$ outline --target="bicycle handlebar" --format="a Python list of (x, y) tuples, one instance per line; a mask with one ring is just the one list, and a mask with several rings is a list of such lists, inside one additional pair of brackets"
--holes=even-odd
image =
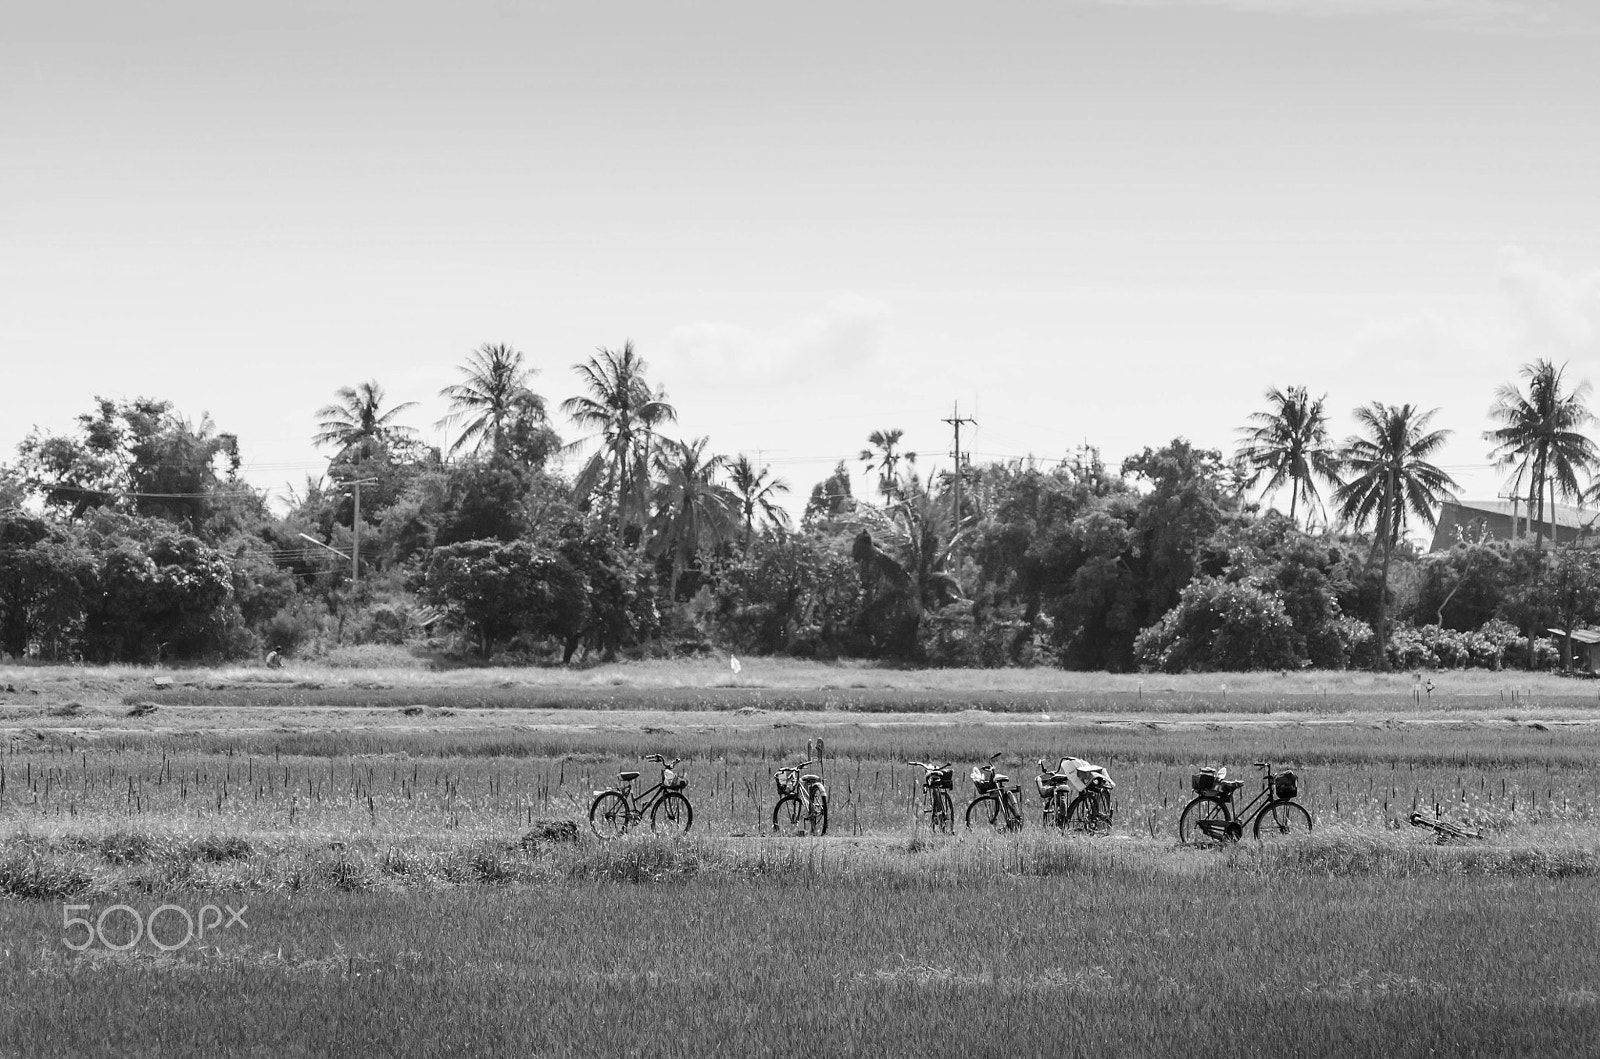
[(942, 765), (935, 765), (928, 762), (913, 760), (907, 760), (905, 764), (919, 766), (930, 772), (942, 771), (950, 768), (951, 764), (948, 762)]

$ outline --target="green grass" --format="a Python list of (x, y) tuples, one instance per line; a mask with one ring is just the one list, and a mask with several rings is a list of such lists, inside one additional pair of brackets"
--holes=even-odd
[[(1570, 693), (1557, 724), (1518, 691), (1518, 707), (1382, 713), (1406, 685), (1349, 680), (1367, 715), (1266, 709), (1304, 674), (1229, 686), (1229, 715), (1065, 711), (1002, 673), (988, 693), (1017, 712), (909, 714), (905, 704), (955, 702), (961, 684), (874, 670), (869, 689), (693, 687), (682, 668), (628, 670), (632, 686), (499, 685), (481, 672), (435, 674), (453, 694), (617, 702), (524, 725), (470, 707), (451, 717), (351, 707), (326, 731), (278, 730), (295, 706), (232, 709), (249, 731), (228, 731), (200, 699), (133, 720), (120, 716), (151, 673), (92, 673), (6, 711), (36, 710), (0, 749), (0, 1055), (744, 1055), (833, 1054), (1168, 1055), (1204, 1050), (1230, 1056), (1587, 1055), (1600, 1029), (1600, 922), (1600, 733)], [(1248, 781), (1257, 757), (1298, 768), (1317, 833), (1283, 847), (1181, 848), (1172, 833), (1195, 764), (1223, 762)], [(684, 757), (697, 824), (685, 841), (523, 842), (534, 820), (582, 818), (592, 792), (653, 751)], [(1023, 837), (931, 836), (918, 821), (915, 758), (956, 761), (958, 815), (972, 794), (965, 770), (994, 751), (1024, 788), (1030, 825)], [(73, 952), (64, 945), (63, 906), (89, 904), (91, 916), (121, 902), (147, 915), (161, 905), (249, 904), (249, 927), (164, 956), (150, 945)], [(1109, 839), (1044, 834), (1037, 825), (1032, 761), (1071, 753), (1105, 763), (1118, 783), (1118, 824)], [(775, 797), (771, 772), (824, 740), (834, 824), (827, 839), (734, 837), (763, 832)], [(1484, 830), (1485, 841), (1446, 847), (1401, 822), (1415, 807)], [(175, 692), (275, 694), (311, 677), (293, 672), (282, 686), (235, 674)], [(421, 683), (384, 689), (328, 682), (347, 705), (376, 692), (410, 700)], [(1139, 691), (1111, 680), (1071, 691), (1098, 700)], [(896, 711), (815, 709), (854, 696)], [(80, 697), (93, 705), (58, 715), (47, 711)]]
[[(8, 1002), (0, 1012), (0, 1040), (22, 1042), (28, 1055), (483, 1055), (928, 1054), (979, 1050), (1001, 1054), (1175, 1055), (1196, 1046), (1236, 1056), (1586, 1055), (1597, 1023), (1599, 957), (1580, 939), (1600, 928), (1600, 882), (1591, 876), (1339, 876), (1230, 856), (1117, 854), (1100, 845), (992, 841), (958, 849), (881, 848), (851, 857), (820, 844), (753, 851), (735, 863), (704, 843), (675, 847), (645, 841), (572, 854), (574, 872), (547, 881), (436, 892), (302, 893), (251, 898), (247, 930), (227, 934), (205, 951), (65, 952), (58, 905), (0, 903)], [(196, 904), (215, 895), (166, 896)]]

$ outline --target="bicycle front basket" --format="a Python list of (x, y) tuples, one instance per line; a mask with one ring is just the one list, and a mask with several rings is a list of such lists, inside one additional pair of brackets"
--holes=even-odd
[(796, 793), (799, 783), (798, 770), (791, 768), (785, 768), (777, 771), (774, 775), (777, 792), (781, 795), (786, 795)]
[(1280, 799), (1291, 799), (1297, 797), (1298, 792), (1296, 772), (1291, 771), (1283, 771), (1274, 775), (1274, 784), (1276, 797)]

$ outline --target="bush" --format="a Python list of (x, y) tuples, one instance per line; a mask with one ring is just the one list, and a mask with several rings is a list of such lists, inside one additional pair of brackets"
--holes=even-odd
[(1184, 588), (1177, 605), (1155, 625), (1140, 631), (1133, 644), (1136, 664), (1165, 672), (1298, 668), (1299, 661), (1294, 648), (1292, 623), (1280, 598), (1263, 590), (1254, 580), (1230, 582), (1210, 577), (1197, 579)]

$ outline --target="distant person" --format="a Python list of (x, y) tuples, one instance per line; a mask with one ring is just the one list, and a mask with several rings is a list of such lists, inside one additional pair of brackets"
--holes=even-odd
[(281, 668), (284, 658), (284, 651), (281, 645), (270, 651), (266, 658), (266, 664), (269, 669), (277, 669)]

